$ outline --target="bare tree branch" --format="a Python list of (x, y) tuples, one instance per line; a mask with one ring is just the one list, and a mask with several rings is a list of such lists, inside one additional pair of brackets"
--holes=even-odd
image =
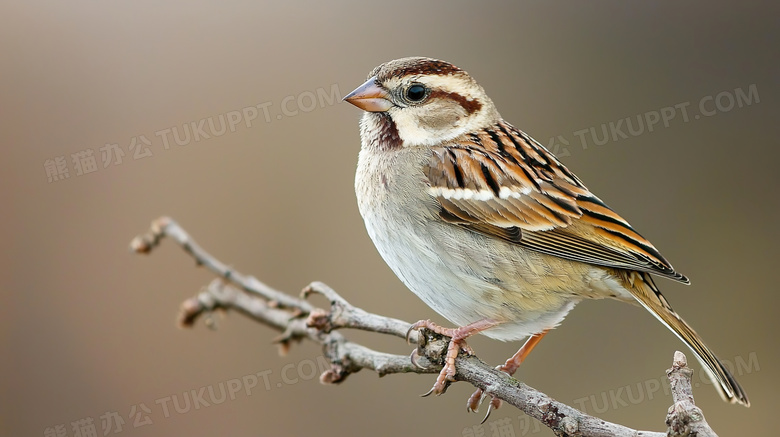
[[(417, 366), (408, 357), (376, 351), (346, 339), (338, 329), (357, 329), (396, 336), (405, 339), (411, 323), (370, 313), (351, 305), (326, 284), (315, 282), (306, 287), (299, 298), (277, 290), (250, 276), (246, 276), (230, 268), (206, 252), (173, 219), (162, 217), (153, 221), (149, 233), (134, 238), (129, 247), (137, 253), (150, 253), (164, 237), (172, 238), (200, 264), (218, 276), (196, 296), (183, 302), (179, 321), (184, 326), (192, 326), (200, 316), (208, 316), (214, 309), (234, 309), (282, 333), (275, 339), (284, 353), (292, 342), (306, 339), (322, 345), (324, 355), (332, 367), (320, 376), (321, 383), (339, 383), (352, 373), (365, 369), (373, 370), (380, 375), (399, 373), (439, 373), (449, 339), (428, 331), (409, 337), (410, 341), (417, 344)], [(666, 419), (667, 432), (638, 431), (588, 415), (556, 400), (497, 370), (476, 357), (461, 353), (456, 360), (456, 380), (464, 381), (516, 407), (544, 424), (559, 436), (610, 437), (716, 436), (693, 401), (691, 386), (691, 371), (683, 354), (676, 351), (672, 368), (666, 371), (671, 383), (674, 402)], [(304, 299), (313, 293), (321, 294), (331, 302), (329, 310), (314, 307)]]
[(669, 379), (674, 402), (667, 415), (666, 423), (669, 428), (668, 434), (672, 435), (705, 437), (717, 437), (706, 421), (702, 412), (694, 403), (691, 384), (692, 370), (687, 367), (687, 357), (681, 352), (677, 351), (674, 355), (673, 367), (667, 370), (667, 375)]

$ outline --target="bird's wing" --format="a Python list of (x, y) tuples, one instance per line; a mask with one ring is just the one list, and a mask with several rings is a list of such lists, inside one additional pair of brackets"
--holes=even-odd
[(445, 221), (491, 237), (502, 239), (536, 251), (570, 260), (603, 266), (654, 273), (685, 283), (690, 283), (685, 276), (674, 271), (671, 265), (650, 242), (635, 231), (628, 223), (588, 190), (579, 179), (538, 142), (507, 123), (502, 122), (491, 128), (468, 136), (446, 146), (434, 148), (426, 173), (430, 184), (429, 192), (441, 205), (440, 215)]

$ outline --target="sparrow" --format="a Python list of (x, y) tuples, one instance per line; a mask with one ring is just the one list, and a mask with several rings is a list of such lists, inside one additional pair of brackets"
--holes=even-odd
[[(645, 237), (589, 190), (582, 181), (541, 144), (503, 119), (484, 90), (467, 72), (445, 61), (413, 56), (387, 62), (371, 70), (366, 81), (343, 99), (365, 111), (360, 121), (361, 144), (355, 182), (358, 205), (368, 233), (384, 261), (411, 291), (458, 328), (445, 328), (425, 319), (413, 324), (409, 331), (426, 328), (451, 338), (442, 369), (430, 393), (442, 394), (456, 373), (455, 360), (459, 352), (473, 353), (464, 340), (478, 333), (503, 341), (526, 340), (521, 349), (497, 369), (512, 375), (540, 340), (582, 300), (609, 298), (641, 306), (679, 337), (693, 352), (714, 381), (713, 385), (725, 401), (750, 406), (744, 390), (701, 338), (673, 309), (654, 282), (653, 275), (689, 284)], [(467, 408), (474, 412), (487, 394), (479, 390), (468, 399)], [(492, 398), (490, 408), (497, 408), (501, 402)]]

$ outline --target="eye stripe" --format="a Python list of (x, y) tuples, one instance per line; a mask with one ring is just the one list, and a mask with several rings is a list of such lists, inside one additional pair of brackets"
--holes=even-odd
[(478, 101), (474, 99), (469, 99), (457, 93), (441, 91), (442, 90), (431, 90), (429, 98), (442, 98), (452, 100), (459, 104), (466, 112), (469, 116), (470, 115), (478, 111), (482, 108), (482, 104)]

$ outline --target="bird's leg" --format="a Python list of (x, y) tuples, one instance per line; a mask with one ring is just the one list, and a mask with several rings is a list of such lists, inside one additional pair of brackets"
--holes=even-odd
[[(424, 396), (434, 393), (438, 395), (444, 392), (448, 381), (454, 381), (454, 377), (456, 373), (455, 360), (461, 348), (468, 354), (473, 354), (472, 350), (465, 342), (466, 339), (480, 332), (493, 327), (500, 323), (489, 319), (484, 319), (459, 328), (445, 328), (435, 324), (429, 320), (422, 320), (417, 322), (411, 326), (407, 334), (413, 330), (424, 328), (432, 331), (440, 335), (446, 336), (451, 338), (448, 346), (444, 365), (432, 389), (427, 393)], [(416, 349), (412, 356), (412, 361), (415, 361)]]
[[(549, 329), (529, 337), (520, 349), (502, 365), (496, 367), (496, 369), (506, 373), (511, 376), (513, 375), (532, 350), (549, 331)], [(476, 412), (485, 395), (482, 389), (477, 389), (470, 397), (467, 402), (467, 409), (471, 412)], [(500, 399), (492, 397), (488, 410), (483, 422), (487, 419), (492, 409), (496, 409), (500, 407), (501, 403)]]
[(511, 376), (514, 374), (521, 364), (540, 341), (549, 331), (549, 329), (537, 334), (531, 336), (518, 351), (518, 352), (505, 361), (504, 365), (498, 367), (498, 369), (507, 373)]

